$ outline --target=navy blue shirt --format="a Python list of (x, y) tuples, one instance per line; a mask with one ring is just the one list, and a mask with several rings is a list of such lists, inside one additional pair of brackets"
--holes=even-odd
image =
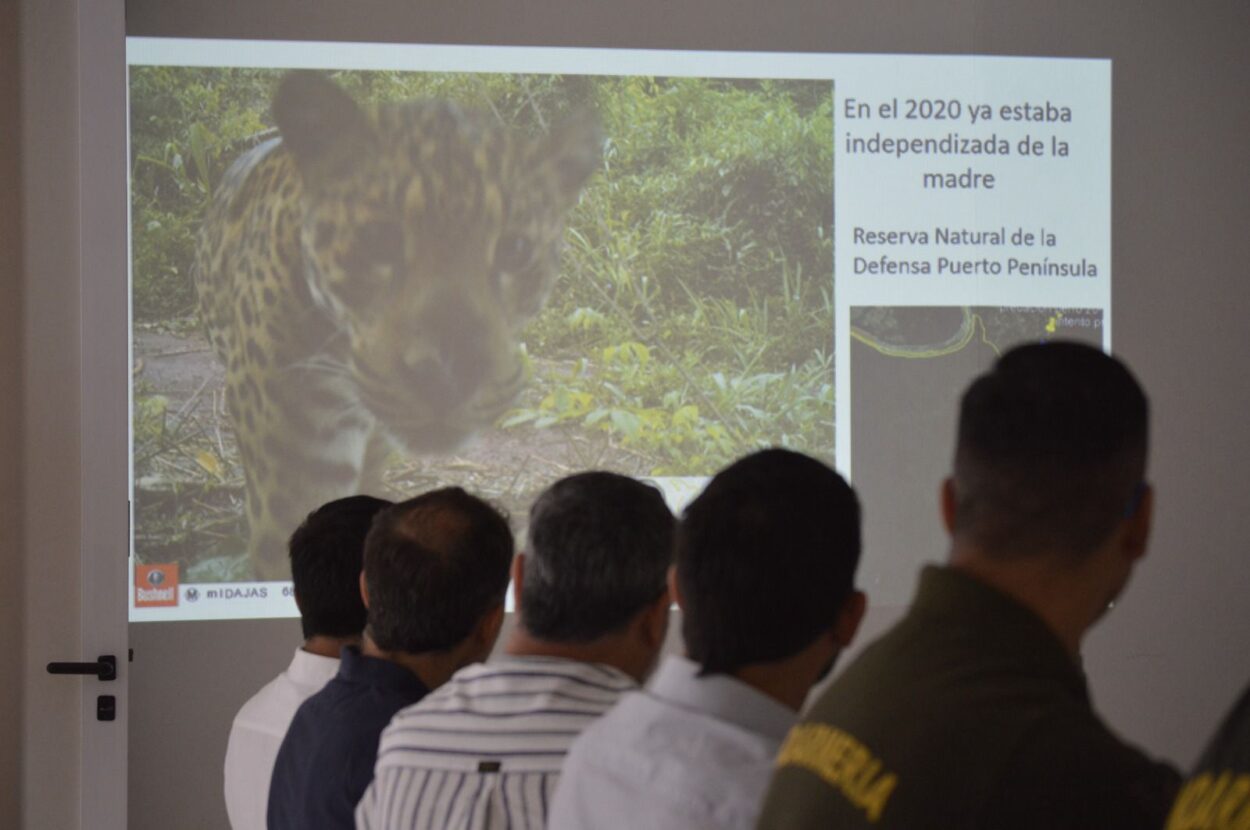
[(429, 691), (410, 670), (387, 660), (362, 655), (357, 648), (343, 648), (339, 672), (323, 689), (306, 700), (296, 712), (277, 755), (269, 792), (267, 823), (270, 830), (307, 830), (311, 828), (354, 828), (354, 809), (372, 779), (380, 735), (397, 711), (422, 699)]

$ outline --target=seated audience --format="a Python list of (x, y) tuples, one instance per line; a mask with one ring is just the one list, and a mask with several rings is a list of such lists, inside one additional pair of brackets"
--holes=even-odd
[(664, 640), (671, 601), (665, 583), (672, 556), (674, 519), (658, 489), (612, 472), (587, 472), (559, 480), (540, 496), (530, 511), (529, 544), (513, 565), (513, 584), (520, 614), (502, 659), (462, 670), (437, 692), (399, 713), (382, 735), (374, 781), (356, 811), (358, 828), (543, 828), (566, 749), (577, 734), (650, 673)]
[(225, 797), (229, 821), (233, 830), (264, 830), (270, 780), (279, 746), (299, 705), (320, 689), (337, 673), (341, 648), (359, 643), (366, 612), (360, 596), (359, 582), (364, 542), (374, 515), (392, 502), (367, 496), (354, 496), (330, 502), (311, 513), (291, 536), (289, 547), (294, 592), (304, 639), (287, 669), (248, 700), (236, 715), (230, 732), (224, 767)]
[(925, 568), (913, 603), (903, 620), (868, 648), (826, 689), (786, 741), (763, 809), (760, 828), (854, 828), (1066, 830), (1161, 827), (1180, 779), (1172, 768), (1149, 759), (1112, 733), (1092, 710), (1079, 654), (1083, 638), (1120, 594), (1147, 549), (1154, 492), (1146, 482), (1148, 405), (1136, 380), (1120, 362), (1089, 346), (1059, 342), (1019, 347), (1005, 354), (964, 392), (952, 476), (941, 486), (941, 516), (952, 538), (948, 566)]
[(338, 673), (322, 690), (305, 701), (295, 715), (276, 759), (268, 806), (269, 830), (351, 828), (354, 808), (370, 781), (380, 733), (395, 713), (444, 683), (456, 670), (488, 656), (502, 626), (504, 597), (515, 546), (507, 520), (488, 504), (458, 488), (446, 488), (398, 504), (379, 513), (366, 540), (360, 590), (368, 615), (361, 648), (345, 647)]
[(1250, 830), (1250, 688), (1248, 688), (1220, 728), (1212, 742), (1200, 759), (1192, 775), (1184, 784), (1169, 817), (1165, 830)]
[(776, 754), (812, 685), (829, 671), (841, 649), (849, 643), (862, 617), (866, 599), (852, 584), (860, 550), (859, 504), (853, 491), (836, 472), (812, 458), (784, 450), (766, 450), (741, 459), (716, 475), (685, 513), (678, 529), (675, 566), (669, 584), (682, 612), (682, 632), (688, 657), (667, 657), (645, 691), (631, 692), (573, 743), (553, 802), (549, 826), (552, 830), (720, 828), (754, 828)]

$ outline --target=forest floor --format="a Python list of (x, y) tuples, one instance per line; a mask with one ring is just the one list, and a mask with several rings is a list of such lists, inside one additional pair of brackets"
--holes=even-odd
[[(159, 474), (136, 472), (135, 550), (141, 561), (180, 561), (189, 581), (224, 581), (246, 578), (242, 475), (224, 400), (224, 372), (206, 339), (197, 332), (135, 329), (133, 379), (139, 394), (164, 397), (164, 435), (160, 448), (143, 454), (136, 439), (136, 456), (146, 455), (144, 469), (161, 469)], [(404, 457), (397, 453), (385, 476), (390, 492), (377, 494), (394, 500), (453, 483), (486, 498), (511, 516), (514, 530), (522, 540), (529, 506), (540, 491), (559, 477), (584, 469), (608, 469), (644, 477), (648, 471), (646, 459), (613, 444), (606, 433), (575, 427), (556, 426), (540, 429), (525, 424), (506, 429), (495, 428), (479, 433), (458, 450), (440, 455)], [(537, 407), (541, 393), (533, 385), (523, 392), (516, 406)], [(564, 372), (567, 368), (553, 362), (534, 361), (536, 374)]]

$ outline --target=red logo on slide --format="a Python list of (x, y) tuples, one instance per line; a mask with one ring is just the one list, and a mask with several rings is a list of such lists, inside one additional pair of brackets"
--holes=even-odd
[(135, 565), (135, 607), (149, 607), (176, 606), (178, 602), (179, 566), (175, 563)]

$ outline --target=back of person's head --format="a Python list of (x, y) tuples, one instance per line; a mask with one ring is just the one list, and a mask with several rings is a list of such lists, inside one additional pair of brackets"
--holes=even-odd
[(682, 630), (689, 658), (701, 666), (701, 674), (732, 673), (752, 664), (776, 661), (796, 654), (836, 625), (845, 602), (854, 594), (854, 574), (861, 554), (860, 511), (857, 495), (838, 473), (815, 459), (789, 450), (769, 449), (746, 456), (718, 473), (684, 512), (678, 533), (676, 560), (677, 584), (682, 603)]
[(555, 643), (586, 643), (620, 630), (642, 610), (657, 601), (666, 589), (666, 575), (672, 559), (675, 519), (658, 489), (626, 476), (593, 470), (563, 478), (544, 491), (531, 507), (520, 597), (520, 617), (526, 631), (537, 639)]
[(1007, 352), (966, 390), (961, 405), (953, 475), (955, 503), (952, 531), (969, 539), (985, 554), (997, 558), (1058, 554), (1080, 559), (1098, 548), (1122, 519), (1132, 516), (1143, 494), (1148, 442), (1148, 402), (1139, 384), (1123, 363), (1093, 347), (1071, 342), (1024, 345)]
[(364, 542), (376, 514), (393, 503), (387, 500), (361, 495), (331, 501), (310, 513), (288, 540), (294, 591), (300, 612), (304, 639), (316, 636), (341, 637), (359, 637), (365, 625), (366, 613), (359, 589), (359, 579), (362, 568)]
[(507, 519), (490, 504), (456, 487), (435, 490), (394, 505), (378, 515), (365, 543), (364, 575), (368, 598), (368, 636), (382, 650), (416, 654), (447, 651), (466, 639), (485, 615), (503, 604), (515, 545)]

